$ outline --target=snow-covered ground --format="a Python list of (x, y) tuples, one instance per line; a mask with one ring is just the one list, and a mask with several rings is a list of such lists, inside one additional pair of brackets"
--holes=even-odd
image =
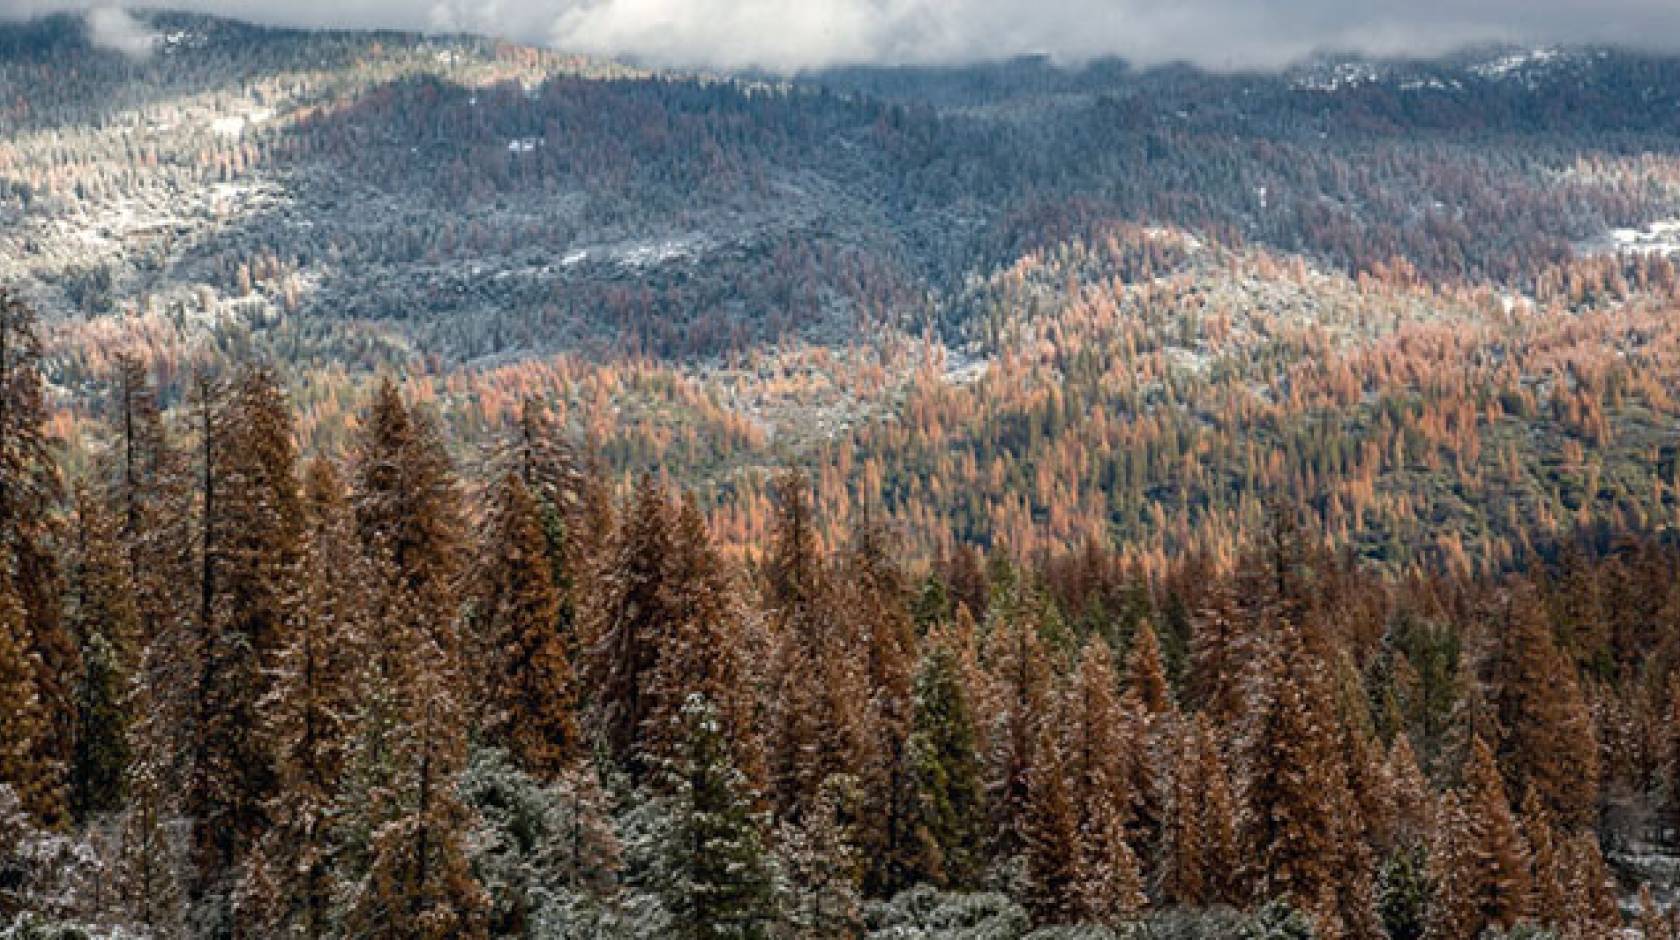
[(1680, 254), (1680, 218), (1652, 223), (1642, 229), (1621, 228), (1612, 230), (1609, 234), (1609, 246), (1612, 250), (1645, 254)]

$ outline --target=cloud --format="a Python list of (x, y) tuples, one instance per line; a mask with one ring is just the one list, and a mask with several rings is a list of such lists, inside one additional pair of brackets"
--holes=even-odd
[[(582, 52), (675, 65), (754, 66), (783, 70), (851, 63), (944, 64), (1043, 52), (1070, 63), (1113, 54), (1144, 64), (1183, 60), (1214, 68), (1276, 67), (1324, 50), (1384, 55), (1433, 55), (1479, 42), (1586, 43), (1680, 50), (1680, 3), (1675, 0), (178, 0), (167, 5), (279, 25), (393, 28), (476, 32)], [(0, 14), (23, 15), (76, 7), (76, 0), (0, 0)], [(102, 6), (96, 17), (110, 19), (116, 8)], [(112, 42), (135, 33), (116, 28)]]
[(107, 48), (137, 58), (147, 57), (154, 51), (158, 37), (130, 14), (116, 5), (99, 7), (89, 10), (86, 15), (90, 40), (96, 47)]

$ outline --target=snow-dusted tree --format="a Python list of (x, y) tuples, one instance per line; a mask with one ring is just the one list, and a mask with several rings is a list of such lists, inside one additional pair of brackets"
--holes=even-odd
[(1503, 737), (1488, 741), (1503, 762), (1514, 793), (1533, 785), (1547, 808), (1562, 825), (1571, 829), (1590, 824), (1597, 807), (1598, 749), (1596, 734), (1571, 660), (1558, 649), (1540, 601), (1525, 590), (1514, 590), (1505, 598), (1493, 634), (1486, 670), (1489, 682), (1491, 704), (1496, 711)]
[(206, 599), (205, 641), (199, 690), (198, 755), (191, 781), (189, 809), (198, 827), (194, 845), (200, 874), (196, 891), (229, 894), (246, 857), (268, 824), (267, 805), (276, 793), (273, 758), (260, 729), (261, 702), (270, 685), (269, 677), (296, 614), (304, 521), (301, 508), (292, 415), (275, 372), (252, 365), (238, 375), (204, 430), (209, 462), (205, 489)]
[(276, 793), (267, 808), (270, 823), (246, 867), (247, 886), (239, 913), (247, 930), (271, 936), (322, 937), (332, 932), (332, 906), (339, 886), (332, 862), (332, 811), (343, 770), (367, 639), (367, 608), (362, 597), (368, 571), (358, 550), (344, 486), (330, 463), (317, 458), (305, 469), (303, 506), (306, 522), (303, 581), (308, 587), (289, 630), (289, 639), (269, 672), (270, 690), (260, 704), (264, 742), (269, 749), (277, 779)]
[(1041, 725), (1048, 720), (1051, 690), (1051, 669), (1038, 633), (1038, 621), (1029, 608), (1000, 613), (1001, 605), (993, 605), (997, 619), (987, 634), (984, 658), (993, 693), (986, 754), (986, 794), (991, 823), (990, 849), (997, 860), (1019, 854), (1026, 846), (1025, 822), (1030, 800), (1032, 770), (1036, 764)]
[(591, 696), (590, 706), (594, 724), (615, 764), (639, 779), (649, 771), (640, 740), (653, 704), (648, 692), (663, 640), (671, 626), (665, 577), (671, 552), (671, 517), (666, 497), (653, 477), (644, 475), (614, 540), (611, 559), (602, 565), (597, 582), (583, 599), (581, 633), (591, 645), (584, 653), (584, 679)]
[(1497, 925), (1507, 930), (1531, 912), (1531, 890), (1528, 852), (1517, 826), (1503, 783), (1488, 747), (1478, 737), (1472, 743), (1472, 758), (1464, 773), (1464, 800), (1468, 823), (1474, 872), (1470, 877), (1481, 925)]
[(918, 849), (904, 871), (905, 881), (960, 889), (974, 886), (982, 869), (984, 799), (973, 717), (963, 681), (960, 659), (951, 639), (937, 634), (928, 643), (914, 681), (912, 729), (906, 752), (914, 785), (911, 816)]
[(14, 785), (24, 806), (41, 821), (54, 827), (65, 822), (68, 808), (67, 776), (75, 744), (75, 681), (81, 669), (76, 645), (63, 624), (60, 567), (54, 551), (55, 511), (63, 491), (45, 429), (47, 415), (35, 312), (12, 292), (0, 288), (0, 624), (0, 645), (0, 693), (20, 716), (18, 729), (0, 749), (0, 784)]
[(680, 940), (707, 938), (759, 938), (768, 936), (775, 916), (773, 881), (759, 817), (744, 775), (735, 767), (729, 744), (712, 704), (695, 694), (684, 709), (684, 748), (677, 758), (660, 771), (666, 822), (651, 845), (626, 845), (636, 886), (657, 896), (670, 917), (667, 935)]
[(1261, 898), (1284, 899), (1300, 910), (1316, 910), (1342, 873), (1336, 870), (1341, 829), (1338, 812), (1347, 806), (1344, 779), (1339, 771), (1333, 709), (1323, 682), (1323, 663), (1304, 648), (1298, 631), (1286, 622), (1277, 629), (1276, 642), (1262, 654), (1261, 679), (1250, 696), (1250, 725), (1245, 729), (1243, 771), (1245, 779), (1242, 835), (1245, 856), (1251, 866), (1247, 878)]
[(542, 779), (553, 779), (582, 754), (582, 743), (574, 714), (576, 691), (568, 650), (561, 629), (561, 595), (555, 585), (542, 525), (541, 508), (518, 474), (507, 473), (496, 488), (481, 556), (485, 561), (479, 575), (476, 624), (482, 659), (476, 666), (483, 680), (473, 686), (482, 697), (483, 733), (487, 742), (508, 749), (520, 766)]
[(692, 496), (677, 507), (664, 567), (662, 595), (670, 621), (658, 644), (654, 668), (647, 685), (647, 716), (640, 734), (639, 749), (649, 766), (657, 766), (675, 757), (681, 750), (682, 713), (690, 696), (699, 693), (712, 703), (730, 741), (737, 766), (756, 787), (764, 778), (762, 742), (757, 724), (758, 707), (743, 647), (742, 620), (726, 565), (713, 545), (704, 514)]
[(593, 767), (584, 762), (571, 765), (551, 781), (541, 780), (520, 769), (503, 750), (487, 749), (475, 753), (461, 781), (461, 799), (477, 816), (468, 843), (471, 866), (490, 898), (488, 931), (494, 936), (545, 936), (538, 924), (604, 914), (616, 893), (621, 851), (605, 795)]
[(466, 841), (472, 817), (456, 793), (456, 779), (465, 764), (465, 733), (453, 683), (438, 665), (448, 659), (429, 634), (414, 631), (403, 699), (402, 724), (390, 737), (393, 777), (383, 798), (372, 804), (376, 814), (366, 849), (366, 868), (350, 886), (346, 928), (355, 935), (373, 938), (435, 940), (447, 937), (485, 937), (490, 902), (467, 863)]
[(120, 808), (129, 755), (129, 691), (138, 656), (141, 627), (134, 586), (110, 514), (85, 487), (76, 488), (76, 547), (72, 569), (72, 626), (82, 650), (83, 673), (77, 689), (78, 733), (71, 775), (71, 806), (78, 820)]
[(865, 796), (854, 778), (838, 775), (826, 780), (817, 801), (799, 822), (784, 821), (777, 827), (774, 854), (780, 894), (778, 934), (811, 939), (855, 936), (861, 926), (862, 895), (859, 889), (865, 863), (855, 844), (857, 840), (848, 818), (856, 818)]
[(767, 608), (775, 642), (772, 690), (769, 703), (771, 730), (767, 742), (769, 774), (778, 817), (796, 819), (812, 806), (827, 777), (875, 766), (881, 758), (867, 727), (870, 696), (867, 665), (854, 654), (859, 647), (852, 620), (843, 611), (836, 583), (819, 548), (808, 480), (795, 472), (781, 477), (776, 483), (777, 512), (764, 565)]
[(1032, 762), (1027, 771), (1028, 797), (1020, 827), (1026, 864), (1026, 902), (1037, 924), (1064, 924), (1073, 922), (1081, 910), (1080, 867), (1082, 858), (1081, 829), (1078, 811), (1070, 798), (1062, 753), (1048, 722), (1042, 722), (1033, 752)]

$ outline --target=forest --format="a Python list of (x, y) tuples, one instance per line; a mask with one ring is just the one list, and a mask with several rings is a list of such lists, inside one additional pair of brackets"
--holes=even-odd
[(251, 361), (193, 373), (184, 405), (166, 415), (138, 358), (120, 358), (93, 453), (72, 473), (49, 427), (38, 327), (30, 306), (8, 294), (0, 310), (0, 699), (0, 908), (10, 936), (1043, 937), (1458, 938), (1675, 936), (1670, 886), (1648, 867), (1680, 823), (1680, 545), (1656, 531), (1564, 539), (1520, 575), (1441, 569), (1397, 578), (1310, 532), (1301, 508), (1277, 503), (1234, 559), (1186, 551), (1145, 569), (1098, 545), (1026, 558), (970, 545), (916, 562), (866, 497), (843, 530), (817, 514), (805, 475), (779, 474), (767, 533), (740, 553), (723, 552), (698, 501), (650, 475), (619, 483), (541, 400), (527, 399), (471, 468), (456, 463), (435, 412), (384, 380), (369, 394), (344, 453), (302, 455), (295, 411), (274, 369)]
[(1272, 74), (1019, 60), (954, 68), (845, 68), (787, 76), (660, 71), (467, 36), (267, 29), (204, 16), (146, 11), (150, 57), (97, 48), (74, 15), (0, 23), (0, 939), (444, 937), (953, 940), (1680, 940), (1680, 59), (1608, 49), (1480, 50), (1419, 62), (1324, 57)]

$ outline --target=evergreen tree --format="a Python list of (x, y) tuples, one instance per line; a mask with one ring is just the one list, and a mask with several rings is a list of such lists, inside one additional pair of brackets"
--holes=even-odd
[(1174, 708), (1158, 641), (1153, 628), (1146, 622), (1138, 626), (1127, 660), (1125, 689), (1136, 700), (1148, 717), (1165, 714)]
[(672, 528), (668, 501), (651, 475), (642, 477), (612, 549), (613, 559), (603, 567), (600, 583), (585, 599), (583, 633), (590, 645), (585, 657), (585, 679), (592, 696), (591, 706), (595, 724), (614, 762), (640, 780), (651, 769), (642, 739), (655, 703), (650, 693), (663, 639), (674, 630), (666, 575), (670, 567)]
[(758, 938), (768, 936), (774, 914), (774, 897), (761, 828), (744, 776), (737, 770), (714, 708), (697, 694), (684, 709), (684, 750), (662, 773), (664, 789), (668, 792), (669, 822), (654, 862), (644, 876), (645, 885), (660, 897), (671, 918), (670, 935), (677, 940), (701, 938)]
[(1412, 844), (1398, 849), (1384, 862), (1378, 880), (1378, 913), (1382, 929), (1388, 940), (1423, 940), (1428, 933), (1428, 919), (1432, 888), (1428, 876), (1426, 853), (1422, 845)]
[(932, 883), (946, 888), (963, 889), (975, 884), (981, 869), (982, 835), (979, 824), (985, 812), (973, 717), (962, 679), (959, 659), (950, 639), (937, 636), (925, 650), (914, 681), (912, 731), (906, 748), (915, 788), (912, 816), (918, 850), (906, 868), (903, 879), (910, 883)]
[(647, 712), (637, 749), (645, 762), (655, 767), (679, 754), (681, 747), (682, 712), (689, 697), (697, 693), (711, 703), (732, 744), (737, 766), (756, 787), (764, 781), (764, 756), (758, 721), (758, 709), (745, 656), (741, 619), (724, 562), (713, 545), (705, 517), (692, 496), (678, 507), (662, 574), (664, 585), (660, 595), (667, 606), (670, 623), (659, 642), (653, 671), (647, 680)]
[(204, 501), (206, 615), (200, 691), (199, 758), (194, 768), (190, 807), (199, 829), (195, 844), (200, 872), (199, 891), (228, 888), (268, 824), (267, 807), (277, 790), (272, 755), (260, 731), (261, 702), (296, 613), (304, 521), (301, 509), (291, 413), (275, 375), (266, 368), (248, 367), (236, 379), (223, 399), (205, 416), (206, 482)]
[(1433, 888), (1427, 911), (1425, 935), (1430, 940), (1476, 940), (1485, 922), (1480, 906), (1484, 873), (1478, 864), (1476, 838), (1471, 829), (1471, 818), (1458, 791), (1450, 791), (1442, 797), (1434, 840), (1429, 850), (1428, 875)]
[(1529, 858), (1490, 750), (1478, 737), (1473, 741), (1471, 762), (1465, 770), (1464, 796), (1473, 873), (1469, 878), (1479, 923), (1508, 929), (1530, 912)]
[(63, 623), (60, 568), (53, 547), (56, 532), (53, 513), (61, 497), (60, 475), (46, 433), (46, 406), (35, 312), (13, 293), (0, 288), (0, 570), (0, 630), (10, 635), (0, 642), (0, 683), (10, 688), (4, 694), (23, 716), (5, 749), (14, 752), (0, 767), (0, 782), (16, 785), (23, 806), (48, 828), (67, 822), (69, 768), (73, 759), (76, 730), (75, 690), (81, 667), (76, 644)]
[(1597, 738), (1571, 662), (1556, 646), (1540, 605), (1526, 590), (1518, 590), (1506, 599), (1487, 668), (1494, 707), (1504, 736), (1498, 739), (1498, 752), (1510, 771), (1509, 781), (1518, 793), (1533, 785), (1549, 810), (1563, 825), (1572, 828), (1590, 824), (1598, 802), (1594, 785), (1599, 777)]
[(489, 900), (467, 864), (465, 841), (472, 819), (455, 791), (455, 781), (464, 768), (465, 746), (461, 711), (451, 683), (438, 665), (447, 659), (428, 634), (417, 632), (411, 637), (402, 727), (393, 740), (391, 762), (397, 770), (388, 790), (388, 800), (375, 806), (380, 813), (367, 846), (367, 868), (353, 885), (346, 926), (354, 935), (378, 938), (432, 938), (486, 936)]
[(1264, 653), (1263, 681), (1250, 700), (1251, 724), (1247, 730), (1244, 769), (1247, 781), (1243, 831), (1244, 852), (1253, 867), (1248, 879), (1263, 898), (1282, 898), (1303, 911), (1317, 908), (1326, 889), (1333, 889), (1340, 873), (1335, 870), (1340, 826), (1336, 813), (1346, 805), (1345, 783), (1337, 768), (1337, 747), (1329, 701), (1321, 680), (1323, 664), (1303, 647), (1299, 632), (1286, 623), (1279, 628), (1276, 645)]
[(1046, 725), (1040, 732), (1032, 764), (1028, 769), (1028, 798), (1021, 824), (1027, 883), (1027, 905), (1038, 924), (1063, 924), (1073, 922), (1081, 909), (1080, 886), (1081, 845), (1078, 813), (1070, 798), (1060, 749)]
[(135, 591), (112, 519), (84, 486), (75, 493), (77, 545), (74, 578), (72, 625), (81, 647), (84, 669), (77, 696), (79, 730), (71, 776), (71, 804), (77, 819), (86, 821), (92, 814), (116, 811), (123, 803), (123, 785), (129, 759), (129, 689), (137, 663), (141, 626)]
[(552, 577), (539, 507), (519, 476), (509, 473), (497, 488), (481, 557), (489, 560), (482, 571), (478, 614), (484, 657), (481, 667), (487, 680), (481, 684), (487, 741), (507, 748), (520, 766), (541, 779), (553, 780), (583, 752), (574, 714), (575, 684), (560, 622), (561, 600)]
[(259, 934), (316, 938), (331, 934), (334, 899), (341, 887), (333, 867), (332, 809), (344, 767), (358, 680), (366, 652), (366, 608), (361, 596), (368, 573), (357, 548), (346, 492), (331, 464), (317, 458), (305, 471), (303, 501), (307, 525), (303, 571), (309, 590), (270, 675), (271, 688), (261, 703), (263, 739), (270, 750), (278, 784), (267, 810), (271, 821), (247, 867), (248, 885), (241, 915), (247, 928)]
[(1036, 620), (1026, 610), (999, 614), (1001, 604), (993, 608), (1000, 621), (992, 625), (986, 642), (985, 661), (993, 692), (987, 747), (986, 795), (991, 817), (991, 851), (996, 858), (1007, 858), (1024, 850), (1026, 843), (1025, 822), (1028, 812), (1032, 771), (1037, 762), (1040, 725), (1047, 719), (1051, 688), (1050, 666), (1039, 638)]

